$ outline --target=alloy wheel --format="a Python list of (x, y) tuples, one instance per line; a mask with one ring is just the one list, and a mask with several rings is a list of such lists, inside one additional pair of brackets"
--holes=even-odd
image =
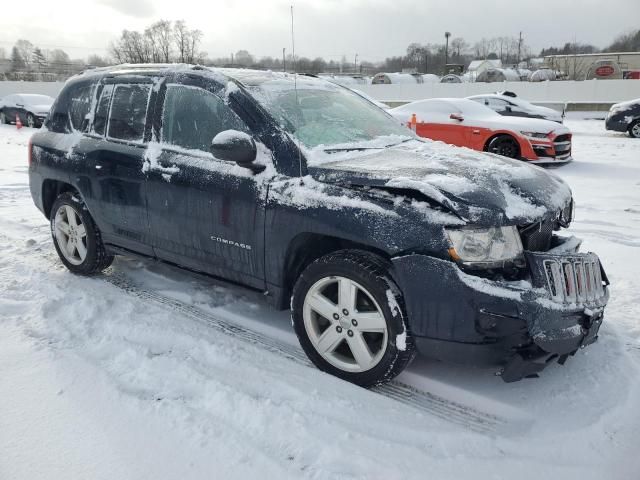
[(631, 128), (631, 135), (635, 138), (640, 138), (640, 122), (636, 122)]
[(35, 128), (35, 119), (33, 115), (27, 115), (27, 126), (30, 128)]
[(335, 367), (345, 371), (358, 373), (369, 370), (377, 365), (385, 353), (388, 337), (388, 327), (382, 310), (373, 297), (365, 288), (356, 282), (345, 277), (332, 276), (320, 279), (309, 289), (304, 300), (303, 311), (304, 326), (309, 339), (316, 350), (325, 360)]
[(492, 144), (491, 152), (499, 155), (511, 158), (517, 157), (518, 152), (518, 148), (514, 141), (510, 139), (506, 138), (498, 141), (493, 145)]
[(53, 231), (60, 250), (65, 259), (74, 265), (79, 265), (83, 263), (87, 256), (87, 240), (86, 229), (79, 214), (74, 208), (69, 205), (61, 205), (55, 214)]

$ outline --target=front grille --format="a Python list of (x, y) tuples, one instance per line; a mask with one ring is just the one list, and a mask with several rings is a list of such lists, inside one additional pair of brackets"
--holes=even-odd
[(545, 220), (543, 221), (528, 225), (521, 229), (520, 230), (521, 241), (524, 249), (528, 251), (541, 252), (548, 251), (550, 247), (554, 230), (557, 229), (557, 220)]
[(568, 157), (571, 153), (571, 135), (567, 134), (557, 136), (554, 140), (554, 146), (555, 154), (556, 158), (560, 158), (562, 159)]
[(605, 296), (605, 291), (599, 259), (593, 254), (574, 257), (569, 256), (556, 259), (547, 259), (543, 262), (548, 290), (554, 301), (565, 303), (580, 304), (598, 304)]

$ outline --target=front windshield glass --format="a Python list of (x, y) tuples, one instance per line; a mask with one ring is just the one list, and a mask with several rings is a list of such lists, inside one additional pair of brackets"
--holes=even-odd
[(397, 143), (407, 138), (412, 138), (412, 133), (378, 107), (348, 89), (314, 79), (298, 78), (297, 95), (292, 79), (280, 79), (270, 80), (248, 88), (252, 94), (282, 126), (285, 130), (293, 135), (308, 148), (323, 146), (329, 148), (336, 146), (347, 149), (351, 145), (355, 148), (383, 137), (392, 137), (396, 140), (387, 143)]

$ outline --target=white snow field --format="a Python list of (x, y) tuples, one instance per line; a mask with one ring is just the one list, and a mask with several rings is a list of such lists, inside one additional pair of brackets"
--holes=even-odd
[(583, 249), (599, 253), (612, 283), (611, 298), (599, 341), (568, 360), (564, 366), (552, 365), (537, 378), (506, 385), (490, 371), (418, 360), (391, 385), (370, 392), (315, 370), (303, 357), (289, 323), (288, 312), (273, 311), (259, 295), (151, 261), (118, 258), (108, 273), (87, 279), (70, 274), (56, 258), (47, 221), (32, 203), (28, 186), (26, 145), (33, 130), (0, 126), (0, 480), (77, 479), (357, 479), (585, 479), (636, 480), (640, 475), (640, 141), (604, 131), (603, 121), (570, 120), (566, 123), (574, 132), (574, 163), (553, 170), (571, 184), (577, 204), (577, 217), (570, 231), (584, 239)]

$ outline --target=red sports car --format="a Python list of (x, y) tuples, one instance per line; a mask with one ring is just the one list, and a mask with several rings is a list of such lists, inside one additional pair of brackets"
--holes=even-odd
[(389, 110), (392, 115), (415, 130), (418, 135), (458, 146), (471, 148), (475, 150), (486, 151), (539, 164), (560, 164), (572, 161), (571, 150), (571, 132), (567, 127), (552, 121), (519, 117), (509, 117), (501, 116), (490, 108), (468, 99), (444, 98), (417, 101)]

